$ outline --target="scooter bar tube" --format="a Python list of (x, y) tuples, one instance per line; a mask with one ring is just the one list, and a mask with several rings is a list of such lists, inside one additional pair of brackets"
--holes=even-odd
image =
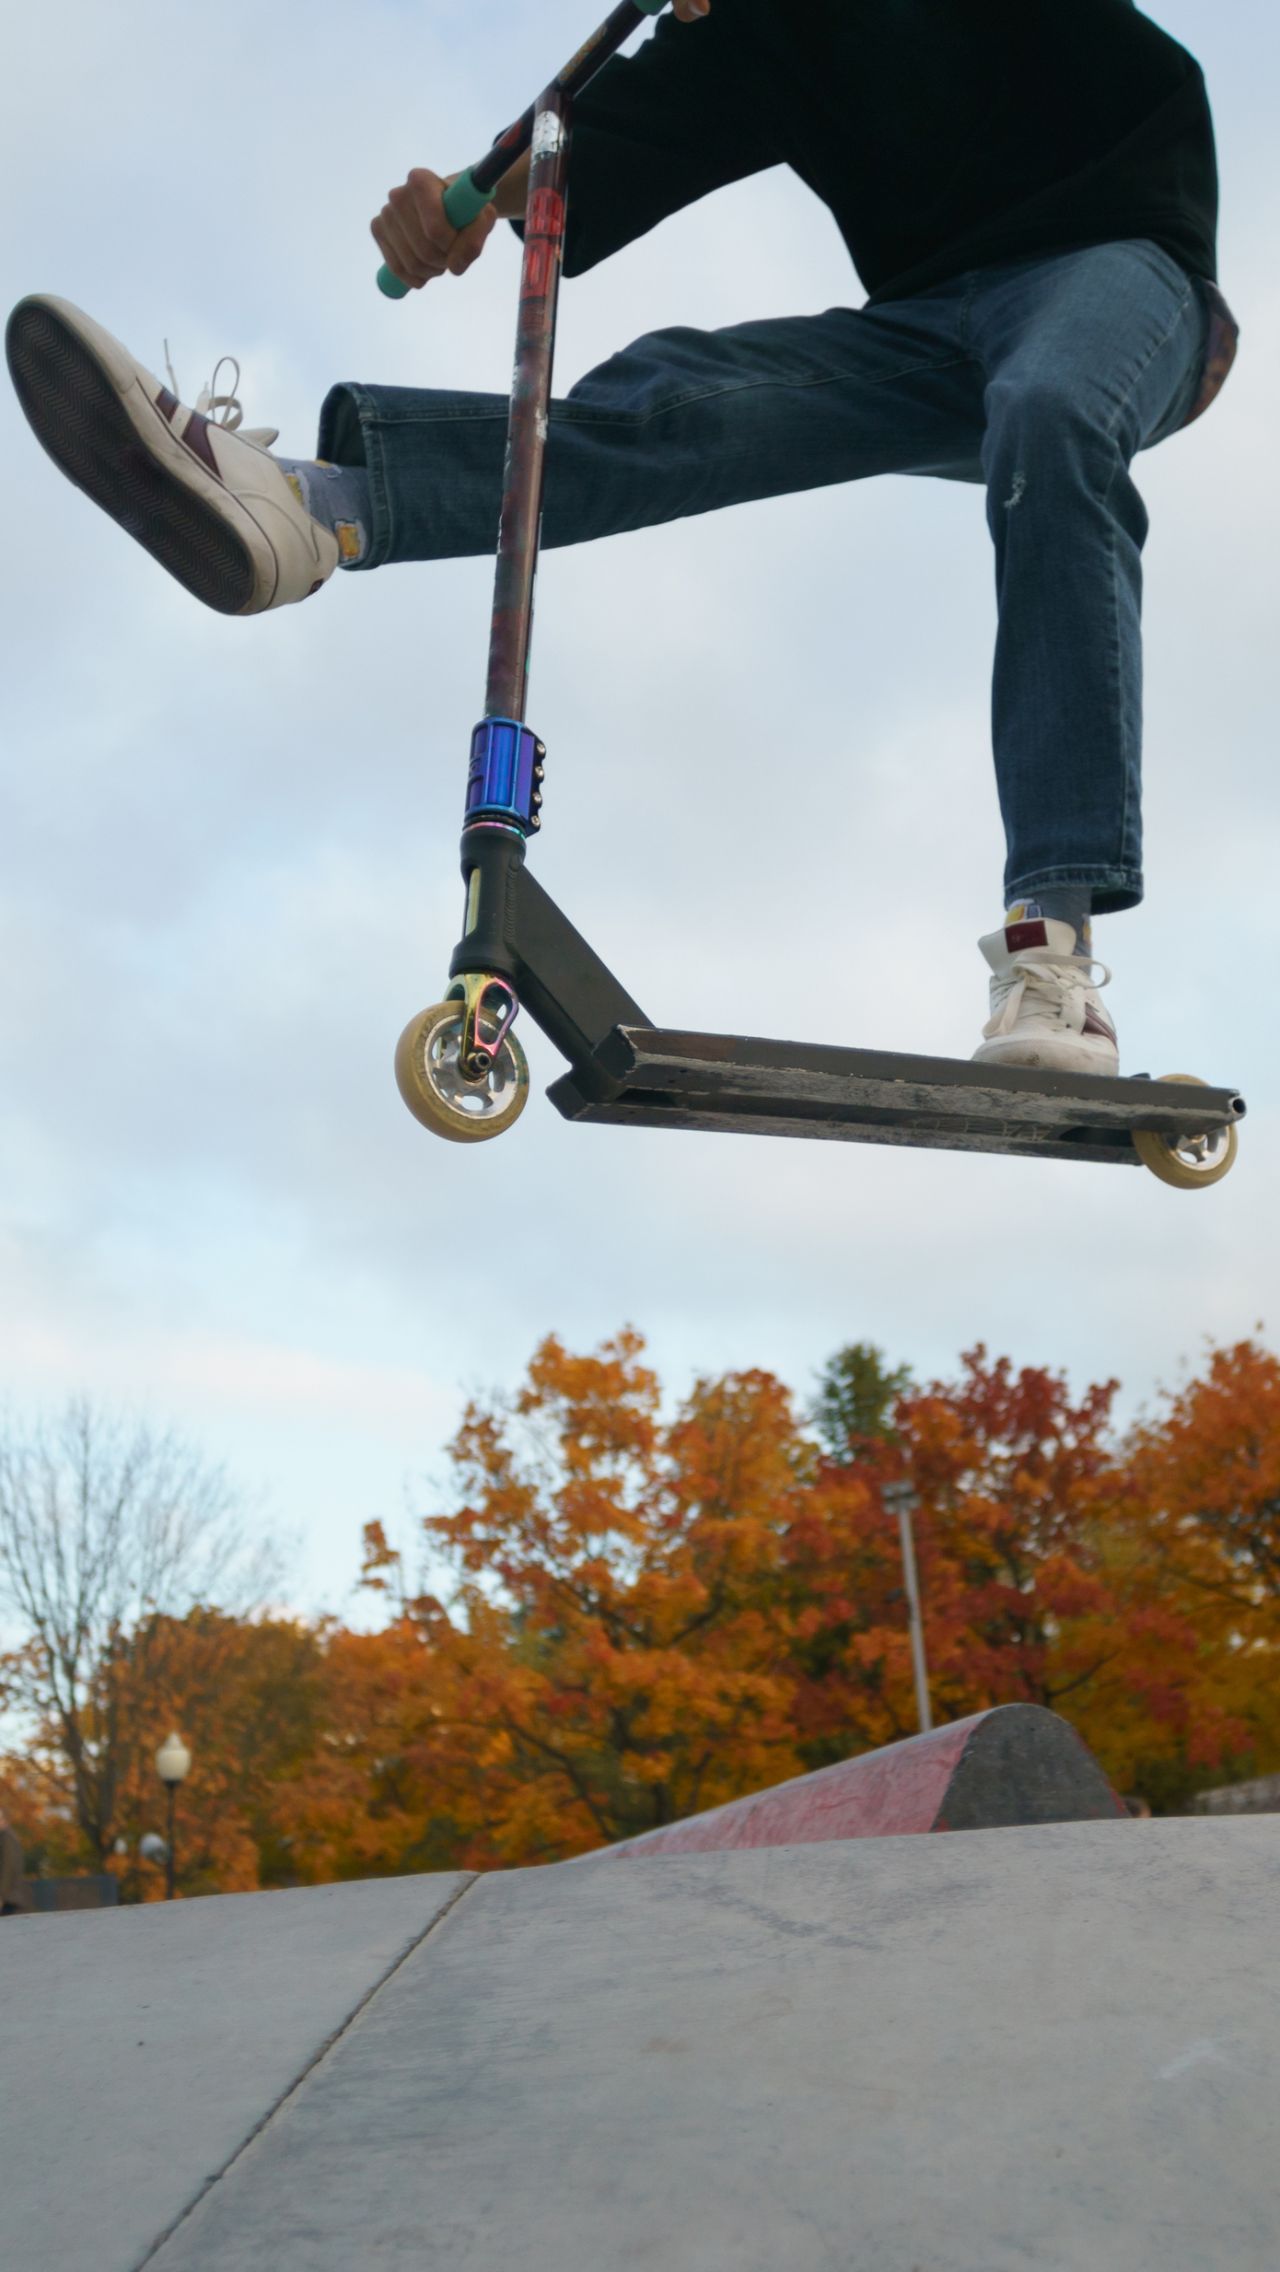
[[(524, 724), (566, 206), (571, 100), (554, 82), (535, 107), (514, 371), (505, 462), (484, 719), (473, 737), (460, 857), (468, 897), (465, 931), (450, 963), (450, 978), (470, 977), (505, 983), (513, 995), (521, 973), (512, 931), (512, 909), (527, 838), (539, 828), (544, 749)], [(465, 1017), (479, 1051), (479, 1015), (469, 997)]]
[(535, 108), (513, 383), (504, 474), (485, 713), (487, 719), (524, 722), (562, 259), (570, 140), (571, 98), (554, 82)]
[[(485, 209), (499, 183), (531, 146), (535, 120), (547, 102), (545, 95), (504, 132), (480, 161), (460, 174), (444, 193), (445, 215), (456, 230), (464, 229)], [(551, 83), (554, 90), (572, 103), (645, 18), (662, 14), (669, 0), (623, 0)], [(377, 273), (377, 287), (388, 298), (399, 300), (407, 296), (410, 288), (384, 264)]]

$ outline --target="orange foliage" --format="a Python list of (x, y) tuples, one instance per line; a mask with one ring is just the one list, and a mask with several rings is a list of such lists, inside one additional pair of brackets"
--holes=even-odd
[(789, 1521), (813, 1463), (784, 1388), (762, 1372), (699, 1385), (671, 1424), (660, 1418), (658, 1381), (642, 1363), (639, 1337), (624, 1333), (593, 1357), (572, 1356), (551, 1339), (536, 1353), (526, 1385), (506, 1412), (469, 1411), (452, 1451), (465, 1503), (425, 1523), (432, 1545), (454, 1557), (463, 1577), (450, 1619), (436, 1603), (422, 1605), (453, 1684), (452, 1710), (476, 1747), (463, 1805), (473, 1827), (463, 1849), (467, 1861), (552, 1859), (655, 1826), (792, 1771), (798, 1763), (787, 1707), (786, 1618), (778, 1587)]
[(312, 1829), (298, 1828), (298, 1847), (325, 1871), (549, 1861), (650, 1828), (794, 1773), (914, 1732), (915, 1706), (897, 1530), (880, 1497), (886, 1480), (912, 1481), (934, 1711), (943, 1720), (1018, 1699), (1065, 1711), (1126, 1788), (1143, 1779), (1167, 1799), (1247, 1747), (1250, 1732), (1234, 1703), (1235, 1653), (1224, 1635), (1209, 1640), (1185, 1585), (1151, 1549), (1153, 1517), (1136, 1466), (1109, 1437), (1114, 1383), (1073, 1398), (1060, 1376), (969, 1352), (957, 1380), (900, 1395), (888, 1430), (842, 1465), (820, 1453), (778, 1380), (757, 1371), (701, 1382), (669, 1421), (638, 1337), (626, 1332), (590, 1357), (544, 1342), (518, 1395), (493, 1408), (471, 1407), (452, 1449), (461, 1504), (424, 1522), (428, 1539), (459, 1573), (454, 1599), (407, 1595), (401, 1565), (376, 1527), (366, 1535), (368, 1582), (397, 1598), (386, 1634), (331, 1643), (348, 1736), (341, 1757), (321, 1761), (305, 1785)]
[[(447, 1604), (417, 1584), (376, 1524), (365, 1531), (365, 1585), (386, 1604), (380, 1632), (235, 1620), (210, 1609), (147, 1631), (145, 1692), (135, 1693), (128, 1647), (104, 1673), (103, 1692), (133, 1732), (122, 1750), (117, 1818), (130, 1843), (126, 1891), (154, 1897), (162, 1881), (132, 1860), (140, 1830), (164, 1827), (151, 1753), (170, 1724), (183, 1728), (196, 1759), (181, 1801), (180, 1865), (185, 1890), (554, 1861), (915, 1731), (915, 1702), (897, 1526), (881, 1496), (888, 1481), (911, 1483), (933, 1705), (940, 1720), (1023, 1699), (1066, 1713), (1120, 1785), (1173, 1808), (1206, 1781), (1280, 1765), (1275, 1653), (1280, 1642), (1280, 1362), (1252, 1342), (1212, 1353), (1205, 1372), (1123, 1443), (1112, 1432), (1113, 1383), (1074, 1396), (1058, 1374), (969, 1351), (955, 1379), (918, 1389), (898, 1373), (879, 1430), (817, 1441), (781, 1382), (761, 1370), (702, 1380), (670, 1415), (638, 1336), (626, 1331), (589, 1356), (545, 1340), (515, 1396), (468, 1410), (451, 1450), (457, 1494), (422, 1526), (434, 1560), (457, 1579)], [(20, 1828), (37, 1822), (54, 1862), (70, 1837), (66, 1801), (26, 1763), (6, 1780)], [(872, 1352), (849, 1391), (876, 1387)]]
[(153, 1753), (171, 1727), (180, 1730), (192, 1753), (191, 1770), (176, 1796), (178, 1889), (185, 1894), (250, 1890), (294, 1875), (279, 1821), (279, 1800), (314, 1747), (317, 1732), (319, 1636), (302, 1623), (272, 1618), (238, 1619), (214, 1609), (196, 1609), (183, 1618), (158, 1620), (139, 1679), (125, 1649), (117, 1673), (122, 1719), (136, 1734), (123, 1756), (115, 1820), (128, 1852), (107, 1862), (137, 1899), (161, 1898), (163, 1870), (137, 1859), (138, 1840), (148, 1828), (165, 1835), (167, 1796), (156, 1774)]
[[(1207, 1372), (1167, 1399), (1162, 1416), (1135, 1431), (1128, 1460), (1126, 1516), (1133, 1547), (1166, 1614), (1180, 1615), (1196, 1636), (1197, 1676), (1181, 1698), (1162, 1696), (1157, 1716), (1180, 1726), (1181, 1756), (1190, 1771), (1213, 1769), (1234, 1753), (1249, 1772), (1273, 1772), (1280, 1768), (1280, 1441), (1280, 1361), (1253, 1341), (1210, 1351)], [(1149, 1778), (1158, 1788), (1165, 1761), (1155, 1761)]]
[(154, 1618), (140, 1635), (123, 1637), (112, 1660), (97, 1669), (94, 1701), (85, 1716), (84, 1741), (97, 1753), (97, 1773), (110, 1781), (110, 1832), (105, 1853), (93, 1851), (76, 1822), (73, 1770), (59, 1753), (52, 1728), (40, 1729), (22, 1762), (5, 1762), (4, 1785), (29, 1858), (56, 1875), (107, 1869), (120, 1878), (124, 1899), (147, 1901), (164, 1897), (164, 1865), (139, 1856), (139, 1841), (145, 1833), (167, 1835), (167, 1793), (155, 1769), (154, 1752), (172, 1727), (181, 1731), (193, 1755), (189, 1776), (176, 1793), (176, 1850), (179, 1893), (250, 1890), (288, 1874), (290, 1861), (274, 1823), (278, 1799), (296, 1765), (313, 1747), (320, 1637), (306, 1626), (285, 1620), (239, 1619), (214, 1609), (197, 1609), (182, 1618)]

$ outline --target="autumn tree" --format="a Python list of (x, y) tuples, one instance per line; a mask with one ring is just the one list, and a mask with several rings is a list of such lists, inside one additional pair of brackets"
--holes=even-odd
[(293, 1780), (303, 1774), (321, 1736), (322, 1634), (304, 1621), (268, 1616), (241, 1617), (201, 1604), (182, 1616), (148, 1619), (120, 1645), (112, 1671), (121, 1717), (140, 1734), (123, 1759), (114, 1812), (119, 1853), (110, 1858), (125, 1898), (158, 1899), (162, 1890), (162, 1871), (140, 1859), (140, 1841), (147, 1830), (164, 1832), (161, 1791), (153, 1751), (171, 1726), (180, 1729), (192, 1753), (192, 1767), (178, 1794), (178, 1883), (183, 1894), (240, 1891), (296, 1882), (302, 1875), (292, 1853), (283, 1801)]
[(898, 1403), (912, 1385), (912, 1373), (908, 1366), (889, 1367), (880, 1349), (865, 1341), (844, 1346), (822, 1368), (811, 1416), (818, 1438), (828, 1459), (838, 1465), (854, 1464), (881, 1446), (898, 1441), (893, 1416)]
[(1118, 1441), (1111, 1418), (1117, 1383), (1101, 1383), (1073, 1397), (1063, 1376), (1044, 1368), (1018, 1368), (979, 1347), (962, 1358), (959, 1378), (904, 1397), (897, 1408), (904, 1474), (915, 1485), (917, 1534), (933, 1701), (944, 1719), (1005, 1702), (1030, 1701), (1071, 1719), (1122, 1789), (1140, 1788), (1160, 1806), (1172, 1806), (1239, 1753), (1245, 1730), (1233, 1700), (1232, 1655), (1207, 1619), (1161, 1509), (1155, 1478), (1179, 1442), (1178, 1414), (1139, 1443)]
[(233, 1598), (243, 1566), (224, 1486), (169, 1442), (109, 1428), (78, 1407), (55, 1438), (0, 1442), (0, 1570), (23, 1617), (0, 1667), (0, 1706), (19, 1713), (29, 1740), (0, 1770), (0, 1792), (49, 1865), (116, 1867), (131, 1898), (157, 1895), (161, 1880), (136, 1860), (139, 1835), (158, 1824), (153, 1749), (172, 1723), (191, 1740), (195, 1765), (182, 1797), (181, 1864), (184, 1891), (558, 1860), (914, 1732), (916, 1720), (906, 1599), (888, 1483), (912, 1488), (933, 1706), (938, 1721), (1025, 1700), (1066, 1714), (1120, 1785), (1175, 1809), (1209, 1778), (1280, 1765), (1280, 1363), (1252, 1342), (1211, 1353), (1202, 1373), (1124, 1440), (1114, 1430), (1114, 1382), (1073, 1391), (1061, 1373), (970, 1350), (951, 1378), (921, 1385), (864, 1342), (836, 1354), (806, 1415), (776, 1378), (758, 1369), (700, 1380), (673, 1411), (632, 1332), (585, 1356), (544, 1341), (518, 1391), (470, 1406), (452, 1447), (452, 1492), (424, 1522), (432, 1587), (374, 1524), (365, 1531), (364, 1582), (384, 1612), (375, 1632), (248, 1613)]
[(393, 1866), (422, 1851), (467, 1867), (553, 1859), (636, 1833), (795, 1771), (800, 1764), (790, 1723), (785, 1595), (778, 1588), (789, 1528), (817, 1458), (780, 1383), (761, 1372), (700, 1383), (670, 1420), (637, 1336), (625, 1332), (591, 1356), (573, 1356), (552, 1338), (539, 1349), (517, 1394), (468, 1411), (452, 1449), (458, 1504), (424, 1522), (434, 1557), (451, 1562), (458, 1584), (447, 1604), (413, 1587), (379, 1531), (367, 1533), (367, 1579), (385, 1591), (393, 1615), (387, 1634), (332, 1642), (328, 1656), (344, 1730), (293, 1797), (299, 1849), (342, 1868), (361, 1790), (372, 1802), (354, 1841), (367, 1866)]
[[(369, 1533), (367, 1574), (395, 1606), (387, 1633), (332, 1644), (343, 1733), (305, 1786), (310, 1828), (299, 1827), (299, 1848), (337, 1867), (407, 1866), (421, 1852), (472, 1863), (544, 1859), (647, 1829), (785, 1776), (914, 1733), (917, 1720), (897, 1533), (880, 1493), (908, 1464), (918, 1492), (937, 1711), (944, 1718), (1022, 1696), (1052, 1703), (1089, 1675), (1081, 1620), (1105, 1613), (1106, 1589), (1085, 1548), (1088, 1509), (1107, 1464), (1101, 1447), (1110, 1391), (1073, 1403), (1061, 1380), (971, 1356), (960, 1382), (919, 1392), (860, 1349), (836, 1378), (863, 1397), (857, 1428), (846, 1417), (832, 1457), (798, 1420), (786, 1388), (759, 1371), (702, 1381), (669, 1421), (637, 1337), (625, 1334), (590, 1358), (545, 1342), (517, 1396), (469, 1411), (452, 1451), (461, 1505), (425, 1523), (435, 1555), (452, 1562), (460, 1582), (449, 1602), (412, 1591), (380, 1532)], [(362, 1790), (371, 1804), (355, 1828)]]
[(477, 1815), (487, 1815), (486, 1790), (502, 1792), (499, 1816), (487, 1818), (495, 1856), (559, 1854), (644, 1831), (786, 1774), (797, 1764), (788, 1717), (785, 1634), (776, 1578), (811, 1459), (785, 1388), (759, 1371), (698, 1384), (671, 1422), (662, 1421), (658, 1386), (635, 1335), (624, 1333), (593, 1357), (573, 1357), (551, 1339), (535, 1355), (526, 1385), (504, 1412), (469, 1411), (453, 1450), (464, 1505), (426, 1522), (431, 1541), (455, 1559), (462, 1577), (447, 1643), (461, 1708), (488, 1745), (478, 1756)]
[(912, 1485), (935, 1716), (943, 1721), (1006, 1702), (1033, 1701), (1070, 1717), (1119, 1783), (1170, 1807), (1264, 1738), (1275, 1622), (1267, 1554), (1276, 1472), (1276, 1365), (1257, 1351), (1226, 1352), (1160, 1421), (1125, 1443), (1114, 1432), (1112, 1382), (1073, 1392), (1062, 1374), (970, 1350), (952, 1378), (920, 1387), (864, 1344), (843, 1352), (823, 1377), (833, 1394), (803, 1423), (783, 1385), (763, 1371), (702, 1380), (669, 1417), (638, 1337), (625, 1333), (589, 1357), (544, 1342), (517, 1394), (470, 1407), (453, 1448), (455, 1501), (425, 1522), (434, 1567), (450, 1564), (458, 1582), (445, 1600), (423, 1589), (376, 1525), (366, 1532), (366, 1580), (387, 1605), (382, 1632), (326, 1634), (317, 1745), (275, 1800), (296, 1874), (326, 1876), (554, 1860), (914, 1732), (915, 1704), (897, 1529), (882, 1496), (888, 1481)]
[[(354, 1632), (335, 1625), (322, 1634), (315, 1744), (294, 1775), (274, 1792), (271, 1818), (279, 1844), (288, 1856), (291, 1882), (323, 1882), (457, 1868), (481, 1851), (490, 1813), (500, 1812), (505, 1786), (487, 1783), (489, 1762), (501, 1738), (466, 1722), (466, 1701), (456, 1694), (447, 1616), (428, 1596), (408, 1604), (388, 1598), (391, 1619), (379, 1632)], [(366, 1532), (367, 1571), (380, 1591), (400, 1566), (379, 1525), (370, 1524)], [(444, 1630), (446, 1648), (435, 1646), (434, 1630)]]
[(1115, 1459), (1109, 1431), (1116, 1382), (1094, 1385), (1074, 1399), (1063, 1376), (1040, 1366), (1016, 1369), (1006, 1357), (993, 1361), (981, 1345), (962, 1356), (959, 1377), (908, 1396), (899, 1409), (905, 1473), (917, 1495), (916, 1529), (936, 1700), (947, 1718), (1001, 1702), (1027, 1701), (1058, 1710), (1099, 1672), (1114, 1647), (1093, 1626), (1108, 1609), (1108, 1589), (1098, 1550), (1097, 1511), (1111, 1486)]
[(1252, 1340), (1210, 1350), (1205, 1371), (1162, 1400), (1162, 1410), (1133, 1430), (1126, 1448), (1124, 1501), (1117, 1511), (1124, 1553), (1140, 1568), (1152, 1618), (1192, 1635), (1191, 1663), (1169, 1653), (1144, 1676), (1136, 1655), (1129, 1679), (1139, 1678), (1147, 1711), (1131, 1734), (1135, 1781), (1165, 1807), (1183, 1804), (1196, 1789), (1230, 1774), (1274, 1772), (1280, 1763), (1280, 1361)]
[(544, 1342), (517, 1394), (470, 1408), (452, 1450), (458, 1504), (424, 1524), (435, 1560), (452, 1564), (458, 1583), (446, 1602), (415, 1586), (376, 1525), (366, 1535), (366, 1582), (382, 1591), (390, 1616), (381, 1634), (329, 1636), (324, 1739), (287, 1799), (297, 1866), (322, 1874), (549, 1860), (648, 1829), (785, 1777), (915, 1733), (916, 1707), (897, 1528), (883, 1501), (887, 1481), (913, 1485), (934, 1711), (941, 1721), (1007, 1702), (1031, 1701), (1068, 1714), (1125, 1784), (1196, 1747), (1224, 1758), (1236, 1736), (1219, 1694), (1222, 1671), (1153, 1537), (1111, 1422), (1113, 1383), (1074, 1395), (1061, 1375), (970, 1351), (954, 1379), (918, 1388), (863, 1347), (842, 1354), (822, 1442), (800, 1421), (784, 1386), (761, 1371), (701, 1381), (669, 1419), (638, 1337), (625, 1333), (590, 1357)]
[(1166, 1400), (1161, 1417), (1134, 1430), (1130, 1451), (1133, 1488), (1143, 1498), (1151, 1526), (1162, 1533), (1163, 1553), (1188, 1589), (1213, 1607), (1226, 1609), (1234, 1629), (1271, 1641), (1280, 1625), (1280, 1360), (1251, 1341), (1210, 1351), (1207, 1371)]
[(82, 1867), (103, 1868), (114, 1851), (121, 1795), (161, 1736), (149, 1698), (157, 1692), (160, 1641), (172, 1620), (217, 1597), (242, 1609), (261, 1591), (270, 1567), (268, 1553), (246, 1542), (226, 1478), (174, 1435), (115, 1420), (79, 1399), (50, 1424), (0, 1430), (0, 1612), (12, 1635), (0, 1671), (10, 1715), (26, 1733), (25, 1760), (45, 1791), (44, 1830), (72, 1845)]

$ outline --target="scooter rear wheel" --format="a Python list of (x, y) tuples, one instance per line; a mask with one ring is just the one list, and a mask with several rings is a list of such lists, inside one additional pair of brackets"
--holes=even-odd
[[(447, 1141), (472, 1144), (499, 1136), (512, 1126), (529, 1100), (529, 1071), (524, 1052), (514, 1036), (507, 1033), (486, 1076), (479, 1082), (464, 1078), (460, 1050), (464, 1018), (463, 1004), (455, 1001), (434, 1005), (411, 1020), (400, 1037), (395, 1056), (396, 1080), (404, 1103), (420, 1124)], [(497, 1021), (481, 1012), (481, 1035), (491, 1042), (498, 1030)]]
[[(1181, 1190), (1207, 1189), (1222, 1180), (1234, 1167), (1238, 1154), (1238, 1132), (1233, 1125), (1218, 1130), (1181, 1138), (1164, 1136), (1150, 1131), (1136, 1131), (1132, 1139), (1141, 1161), (1159, 1180)], [(1198, 1087), (1207, 1085), (1196, 1076), (1175, 1074), (1162, 1077), (1165, 1082)]]

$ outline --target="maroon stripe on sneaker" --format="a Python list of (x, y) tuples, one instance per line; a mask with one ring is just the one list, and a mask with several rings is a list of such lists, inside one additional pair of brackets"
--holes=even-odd
[(1115, 1029), (1105, 1013), (1091, 1005), (1086, 1005), (1082, 1028), (1082, 1033), (1107, 1038), (1114, 1043), (1117, 1037)]
[(1047, 928), (1043, 919), (1017, 923), (1007, 926), (1005, 933), (1006, 943), (1010, 951), (1015, 952), (1048, 946)]
[[(220, 482), (222, 478), (209, 437), (209, 422), (199, 411), (187, 412), (187, 423), (179, 438)], [(155, 399), (155, 408), (172, 427), (183, 406), (167, 388), (160, 388)]]
[(209, 436), (209, 422), (200, 412), (192, 411), (180, 439), (206, 466), (211, 473), (220, 481), (221, 477)]

